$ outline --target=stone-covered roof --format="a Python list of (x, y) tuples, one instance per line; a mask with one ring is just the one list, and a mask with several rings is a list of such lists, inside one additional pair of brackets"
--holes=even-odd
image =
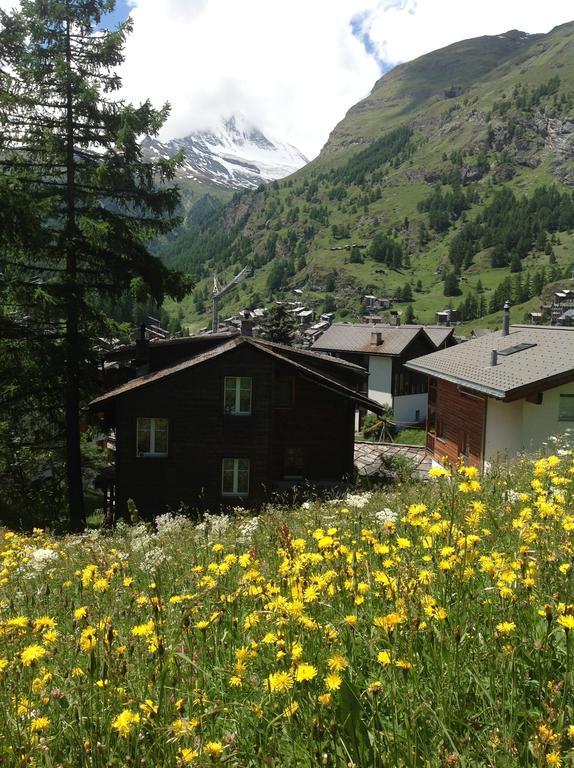
[[(312, 350), (317, 351), (347, 352), (389, 356), (400, 356), (416, 337), (422, 332), (426, 333), (436, 349), (453, 334), (453, 328), (435, 327), (415, 325), (395, 326), (383, 324), (365, 324), (338, 323), (330, 326), (312, 345)], [(371, 333), (381, 333), (381, 344), (377, 345), (371, 344)]]
[[(459, 345), (411, 360), (405, 365), (415, 371), (445, 380), (498, 399), (515, 399), (531, 391), (548, 389), (574, 380), (574, 328), (552, 326), (512, 325), (509, 334), (504, 336), (499, 332), (480, 337), (471, 342)], [(497, 352), (496, 365), (492, 364), (492, 350)], [(526, 345), (521, 349), (511, 351), (520, 345)]]

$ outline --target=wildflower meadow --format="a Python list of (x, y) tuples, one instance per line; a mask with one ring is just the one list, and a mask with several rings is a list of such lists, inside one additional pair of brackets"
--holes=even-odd
[(432, 470), (432, 481), (291, 508), (268, 508), (258, 515), (207, 516), (200, 523), (178, 514), (161, 515), (153, 525), (140, 523), (60, 538), (39, 529), (29, 534), (0, 531), (0, 766), (87, 767), (282, 766), (574, 766), (574, 701), (572, 687), (574, 512), (574, 456), (564, 449), (550, 456), (493, 469), (484, 479), (468, 466)]

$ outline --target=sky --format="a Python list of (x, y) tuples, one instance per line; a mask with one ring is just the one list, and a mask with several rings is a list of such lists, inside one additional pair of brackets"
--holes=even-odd
[[(574, 19), (573, 0), (482, 0), (478, 3), (461, 0), (117, 0), (116, 10), (106, 21), (111, 27), (130, 14), (135, 28), (126, 42), (122, 96), (135, 103), (148, 98), (157, 106), (169, 101), (172, 112), (159, 137), (164, 139), (181, 137), (193, 130), (212, 127), (222, 118), (238, 113), (271, 136), (293, 144), (310, 159), (316, 156), (332, 130), (352, 105), (368, 95), (379, 76), (397, 64), (465, 38), (517, 29), (530, 33), (547, 31), (557, 25)], [(12, 7), (17, 0), (0, 0), (0, 7)]]

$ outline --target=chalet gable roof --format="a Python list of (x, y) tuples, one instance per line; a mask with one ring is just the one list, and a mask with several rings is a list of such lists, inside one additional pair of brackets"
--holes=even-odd
[[(500, 332), (489, 334), (459, 345), (411, 360), (404, 365), (415, 371), (448, 381), (497, 399), (510, 400), (519, 398), (531, 391), (540, 391), (574, 380), (574, 328), (557, 326), (511, 325), (509, 335), (502, 336)], [(497, 352), (496, 365), (492, 364), (492, 350)]]
[[(364, 324), (338, 323), (330, 326), (313, 344), (311, 348), (314, 351), (346, 352), (385, 356), (399, 356), (403, 354), (411, 343), (421, 335), (426, 335), (435, 349), (447, 340), (453, 333), (453, 328), (430, 327), (417, 325), (394, 326), (382, 324)], [(371, 337), (372, 333), (379, 333), (381, 337), (381, 343), (377, 345), (371, 344)]]
[[(382, 412), (382, 406), (376, 402), (346, 386), (335, 379), (314, 369), (311, 364), (313, 359), (324, 361), (326, 356), (322, 355), (315, 355), (311, 352), (306, 352), (305, 357), (309, 358), (309, 362), (305, 364), (288, 356), (283, 353), (282, 346), (260, 341), (251, 337), (241, 336), (235, 336), (216, 347), (166, 368), (140, 376), (125, 383), (92, 400), (90, 404), (91, 408), (102, 405), (135, 390), (155, 383), (225, 354), (243, 345), (248, 345), (263, 353), (268, 355), (295, 369), (302, 375), (310, 379), (321, 386), (356, 402), (371, 411), (378, 413)], [(352, 369), (357, 369), (357, 373), (363, 373), (363, 369), (351, 364)]]

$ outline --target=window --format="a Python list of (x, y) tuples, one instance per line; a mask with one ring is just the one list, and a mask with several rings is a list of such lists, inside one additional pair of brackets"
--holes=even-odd
[(250, 463), (249, 459), (239, 458), (225, 458), (222, 462), (222, 495), (227, 496), (247, 496), (249, 493), (249, 481)]
[(294, 398), (294, 377), (276, 377), (274, 384), (274, 406), (277, 408), (289, 408), (293, 406)]
[(559, 415), (558, 417), (559, 421), (574, 421), (574, 394), (559, 395)]
[(305, 462), (305, 449), (301, 447), (286, 447), (284, 454), (284, 477), (287, 479), (299, 479), (304, 476)]
[(251, 415), (251, 404), (252, 382), (251, 377), (225, 377), (224, 386), (224, 413), (232, 415)]
[(138, 457), (164, 457), (168, 455), (168, 420), (165, 418), (156, 418), (138, 417), (136, 425), (136, 448)]

